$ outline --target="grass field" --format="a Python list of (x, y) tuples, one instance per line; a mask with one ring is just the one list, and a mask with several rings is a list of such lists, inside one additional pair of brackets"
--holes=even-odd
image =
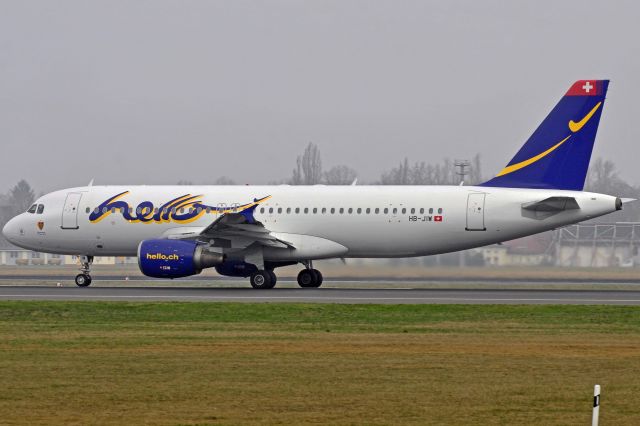
[(0, 307), (0, 424), (11, 424), (507, 424), (590, 424), (593, 384), (602, 384), (601, 424), (640, 424), (640, 309), (631, 307), (549, 306), (386, 305), (159, 303), (1, 302)]

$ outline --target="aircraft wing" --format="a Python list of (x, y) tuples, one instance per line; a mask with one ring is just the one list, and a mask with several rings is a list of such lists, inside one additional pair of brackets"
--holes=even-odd
[(276, 237), (260, 222), (255, 219), (253, 214), (257, 204), (241, 211), (224, 213), (207, 227), (187, 227), (171, 229), (164, 233), (163, 237), (170, 239), (192, 239), (208, 243), (213, 246), (236, 249), (243, 249), (255, 243), (264, 246), (283, 248), (294, 248), (292, 244)]

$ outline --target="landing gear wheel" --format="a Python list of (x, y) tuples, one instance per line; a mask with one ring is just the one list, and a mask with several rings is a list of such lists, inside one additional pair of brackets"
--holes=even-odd
[(297, 277), (297, 281), (300, 287), (305, 288), (310, 288), (315, 287), (315, 282), (317, 281), (317, 277), (313, 270), (309, 269), (304, 269), (300, 271)]
[(266, 272), (268, 272), (271, 278), (271, 286), (268, 288), (272, 288), (276, 285), (277, 281), (277, 277), (274, 271), (273, 270), (269, 270)]
[(86, 274), (78, 274), (75, 278), (75, 282), (77, 286), (82, 287), (86, 287), (90, 285), (92, 281), (92, 279), (90, 275)]
[(272, 279), (271, 274), (267, 271), (263, 270), (259, 270), (251, 275), (250, 280), (251, 285), (255, 289), (267, 289), (272, 288), (275, 284)]
[(320, 271), (316, 269), (311, 269), (312, 273), (315, 275), (314, 286), (312, 287), (319, 287), (322, 285), (323, 281), (323, 277)]

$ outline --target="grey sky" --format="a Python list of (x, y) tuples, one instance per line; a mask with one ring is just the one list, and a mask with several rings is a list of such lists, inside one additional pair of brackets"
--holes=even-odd
[(297, 156), (310, 140), (320, 146), (324, 165), (347, 164), (358, 170), (361, 179), (371, 181), (404, 158), (439, 162), (443, 158), (469, 158), (479, 151), (488, 176), (507, 162), (575, 79), (608, 78), (612, 80), (594, 154), (615, 161), (624, 178), (640, 184), (638, 105), (640, 97), (640, 3), (592, 1), (297, 1), (0, 1), (0, 191), (5, 191), (22, 176), (42, 191), (86, 184), (92, 177), (99, 183), (174, 183), (181, 179), (204, 183), (224, 174), (242, 183), (268, 182), (289, 177)]

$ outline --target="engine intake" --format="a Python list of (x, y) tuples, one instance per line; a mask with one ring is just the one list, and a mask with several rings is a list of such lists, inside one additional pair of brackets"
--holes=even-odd
[(220, 265), (224, 262), (224, 254), (207, 251), (205, 246), (192, 241), (158, 239), (142, 241), (138, 248), (138, 261), (140, 269), (146, 276), (158, 278), (179, 278), (199, 274), (203, 269), (213, 267)]

